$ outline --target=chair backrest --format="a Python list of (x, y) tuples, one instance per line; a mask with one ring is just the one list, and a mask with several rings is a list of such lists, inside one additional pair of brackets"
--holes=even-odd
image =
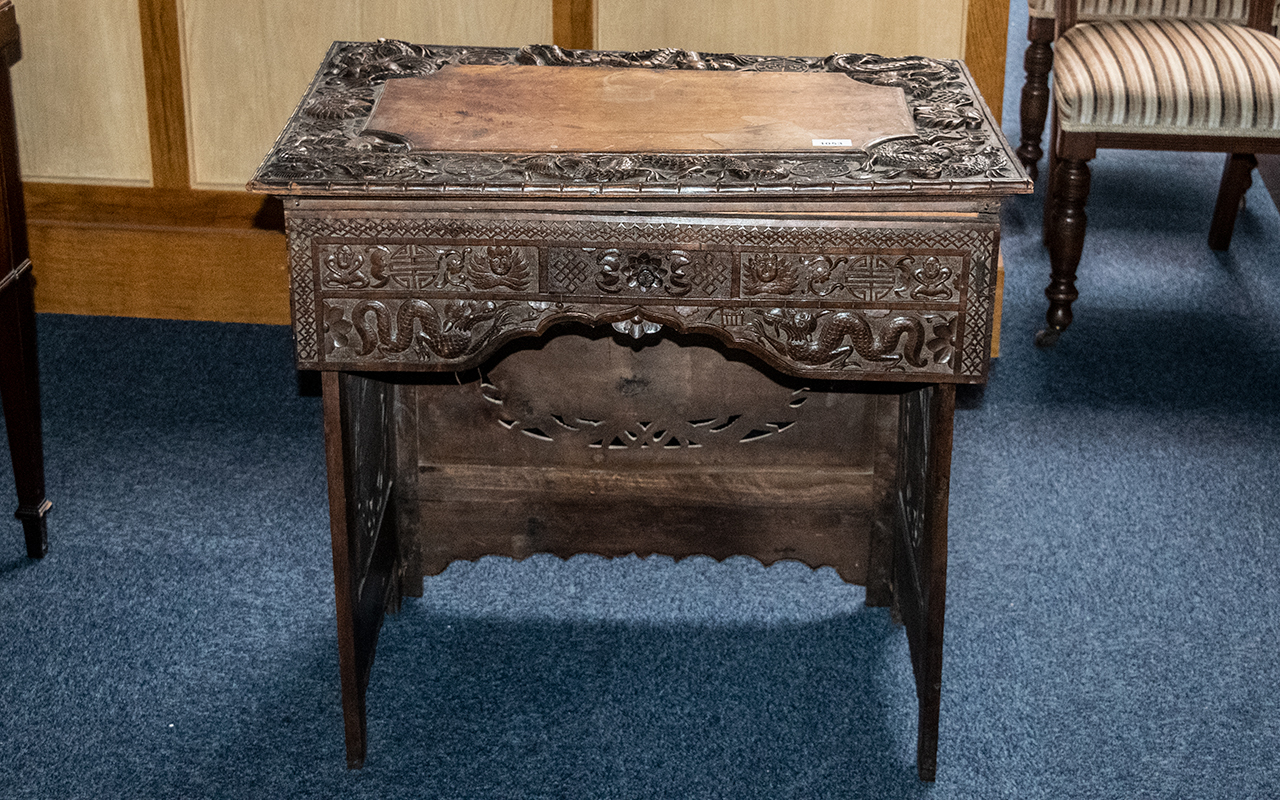
[[(1280, 4), (1275, 0), (1245, 0), (1247, 7), (1247, 14), (1244, 21), (1246, 26), (1257, 30), (1270, 33), (1274, 30), (1276, 18), (1280, 16)], [(1077, 23), (1079, 10), (1080, 0), (1056, 0), (1056, 36), (1060, 36), (1068, 29)]]

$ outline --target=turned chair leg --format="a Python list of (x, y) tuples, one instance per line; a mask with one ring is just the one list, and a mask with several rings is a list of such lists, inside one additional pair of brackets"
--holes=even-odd
[(1041, 143), (1049, 106), (1049, 76), (1053, 61), (1052, 43), (1054, 34), (1054, 19), (1031, 18), (1028, 27), (1029, 44), (1025, 52), (1024, 63), (1026, 78), (1022, 89), (1020, 110), (1021, 142), (1016, 151), (1017, 156), (1033, 180), (1037, 177), (1039, 160), (1043, 154)]
[(1209, 247), (1214, 250), (1224, 251), (1229, 248), (1237, 216), (1245, 194), (1252, 184), (1252, 171), (1257, 165), (1256, 157), (1252, 154), (1229, 154), (1224, 169), (1208, 239)]
[(1044, 293), (1050, 302), (1046, 318), (1048, 327), (1037, 335), (1037, 344), (1050, 347), (1073, 320), (1071, 304), (1079, 297), (1075, 285), (1076, 272), (1082, 253), (1087, 221), (1085, 208), (1090, 186), (1090, 172), (1087, 159), (1059, 157), (1052, 177), (1053, 211), (1046, 221), (1049, 228), (1046, 232), (1050, 252), (1051, 280)]

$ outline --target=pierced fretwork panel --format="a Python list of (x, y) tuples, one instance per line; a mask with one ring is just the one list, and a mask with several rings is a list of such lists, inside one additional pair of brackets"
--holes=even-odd
[(643, 462), (742, 465), (772, 464), (871, 470), (869, 443), (875, 437), (868, 398), (829, 382), (799, 380), (760, 370), (757, 366), (714, 347), (692, 345), (690, 339), (657, 338), (652, 345), (619, 346), (620, 336), (555, 335), (539, 345), (519, 348), (482, 368), (465, 373), (460, 385), (441, 379), (421, 388), (419, 412), (425, 422), (420, 447), (421, 461), (484, 461), (499, 452), (508, 464), (604, 466), (612, 462), (634, 466)]

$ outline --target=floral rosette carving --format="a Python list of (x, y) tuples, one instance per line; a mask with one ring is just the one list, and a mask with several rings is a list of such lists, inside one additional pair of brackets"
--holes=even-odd
[(663, 291), (669, 295), (678, 297), (688, 294), (692, 287), (688, 277), (683, 270), (690, 260), (687, 254), (681, 251), (673, 251), (665, 257), (643, 252), (636, 254), (625, 254), (615, 249), (609, 249), (600, 254), (599, 261), (601, 271), (596, 280), (597, 288), (606, 293), (615, 294), (627, 289), (644, 293)]

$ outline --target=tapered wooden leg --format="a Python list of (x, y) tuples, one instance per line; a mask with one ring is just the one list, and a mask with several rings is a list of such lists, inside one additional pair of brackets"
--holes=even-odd
[(1210, 249), (1223, 251), (1229, 248), (1238, 212), (1245, 194), (1252, 184), (1252, 171), (1257, 165), (1257, 160), (1253, 154), (1229, 154), (1224, 169), (1208, 239)]
[(1024, 56), (1024, 66), (1026, 77), (1021, 94), (1020, 114), (1021, 142), (1015, 153), (1034, 181), (1037, 176), (1039, 160), (1043, 154), (1041, 143), (1049, 107), (1049, 87), (1048, 80), (1053, 61), (1052, 43), (1054, 32), (1054, 19), (1031, 18), (1028, 27), (1028, 37), (1029, 43)]
[(44, 471), (35, 323), (31, 272), (26, 267), (0, 288), (0, 390), (19, 504), (15, 516), (22, 521), (28, 557), (42, 558), (48, 551), (46, 516), (52, 505), (45, 497)]
[(362, 768), (367, 750), (366, 693), (378, 637), (386, 609), (398, 601), (399, 550), (393, 503), (393, 426), (390, 422), (390, 391), (386, 384), (370, 378), (324, 371), (322, 381), (339, 657), (348, 768)]
[(946, 578), (947, 570), (949, 490), (956, 386), (951, 384), (936, 386), (929, 403), (929, 456), (924, 526), (925, 532), (921, 550), (920, 569), (927, 572), (925, 603), (925, 639), (917, 682), (919, 712), (917, 766), (920, 780), (933, 781), (936, 776), (941, 691)]
[(947, 524), (955, 387), (951, 384), (923, 388), (903, 395), (901, 403), (897, 535), (894, 560), (894, 601), (906, 629), (918, 696), (917, 772), (921, 780), (932, 781), (936, 778), (941, 686), (947, 557)]
[(1076, 272), (1082, 253), (1087, 221), (1085, 207), (1090, 187), (1090, 171), (1086, 159), (1060, 157), (1057, 162), (1055, 173), (1052, 177), (1052, 211), (1047, 220), (1047, 234), (1051, 266), (1051, 280), (1045, 291), (1049, 304), (1046, 320), (1048, 327), (1037, 336), (1037, 343), (1043, 346), (1053, 345), (1059, 334), (1071, 324), (1073, 318), (1071, 305), (1079, 297), (1075, 285)]

